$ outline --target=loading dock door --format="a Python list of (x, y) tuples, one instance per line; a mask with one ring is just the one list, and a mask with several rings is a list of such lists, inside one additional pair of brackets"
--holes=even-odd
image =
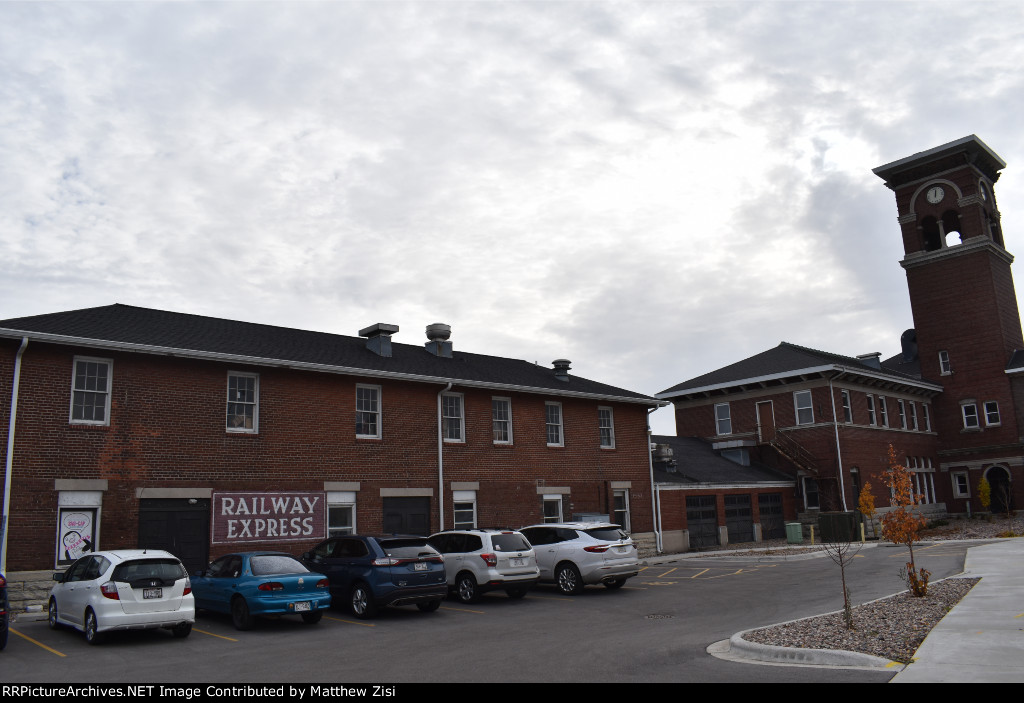
[(763, 493), (758, 496), (760, 519), (763, 539), (786, 538), (781, 493)]
[(207, 566), (209, 554), (209, 499), (140, 499), (139, 518), (138, 548), (161, 549), (169, 552), (181, 559), (189, 574)]
[(715, 495), (708, 496), (690, 496), (686, 497), (687, 519), (690, 547), (697, 550), (718, 545), (718, 531), (716, 501)]
[(384, 497), (383, 502), (383, 533), (388, 534), (402, 534), (430, 536), (430, 497)]
[(750, 494), (742, 494), (738, 495), (724, 495), (725, 507), (725, 514), (729, 543), (742, 543), (754, 541), (751, 499)]

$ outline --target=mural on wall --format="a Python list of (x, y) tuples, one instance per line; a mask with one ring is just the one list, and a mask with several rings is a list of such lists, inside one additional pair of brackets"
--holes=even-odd
[(326, 534), (326, 494), (322, 492), (297, 491), (293, 492), (214, 492), (211, 525), (212, 543), (217, 544), (229, 544), (251, 542), (284, 542), (307, 541), (324, 538)]
[(59, 512), (59, 528), (57, 548), (57, 564), (62, 565), (70, 564), (85, 554), (95, 550), (94, 530), (96, 510), (85, 508), (73, 507), (75, 508), (61, 508)]

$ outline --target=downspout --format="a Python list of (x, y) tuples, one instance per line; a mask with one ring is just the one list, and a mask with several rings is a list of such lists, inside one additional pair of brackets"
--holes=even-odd
[(663, 550), (662, 547), (661, 520), (660, 494), (656, 491), (653, 473), (653, 461), (651, 449), (653, 431), (651, 429), (650, 417), (653, 412), (660, 408), (656, 406), (648, 411), (647, 426), (647, 451), (649, 466), (649, 473), (651, 490), (652, 510), (652, 514), (656, 544), (656, 553), (661, 554)]
[(446, 387), (440, 391), (437, 396), (438, 436), (438, 472), (439, 492), (438, 497), (439, 519), (439, 531), (444, 531), (444, 483), (443, 460), (443, 427), (442, 404), (442, 395), (447, 392), (452, 388), (452, 382), (448, 382)]
[(838, 424), (836, 412), (834, 390), (832, 384), (833, 377), (829, 377), (829, 384), (830, 396), (833, 418), (833, 423), (837, 457), (839, 482), (841, 494), (842, 510), (847, 512), (847, 507), (843, 474), (843, 463), (842, 463), (840, 442), (838, 432)]
[(27, 337), (23, 337), (15, 359), (11, 397), (5, 468), (4, 496), (3, 507), (2, 538), (2, 546), (0, 546), (0, 572), (6, 573), (6, 569), (11, 483), (13, 470), (13, 460), (15, 429), (22, 358), (29, 341)]

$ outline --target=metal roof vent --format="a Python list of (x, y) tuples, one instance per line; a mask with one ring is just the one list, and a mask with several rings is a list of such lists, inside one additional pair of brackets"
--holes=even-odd
[(452, 344), (449, 340), (451, 333), (451, 327), (443, 323), (434, 323), (426, 326), (426, 335), (429, 341), (425, 346), (428, 352), (436, 356), (448, 358), (452, 358), (453, 349)]
[(858, 355), (856, 358), (866, 365), (875, 369), (881, 369), (880, 359), (881, 353), (879, 352)]
[(554, 372), (556, 379), (565, 382), (570, 381), (568, 371), (569, 373), (571, 361), (564, 359), (557, 359), (552, 362), (554, 367)]
[(383, 357), (392, 357), (391, 340), (391, 335), (397, 333), (400, 328), (396, 325), (381, 323), (377, 323), (359, 331), (359, 336), (367, 338), (366, 348)]

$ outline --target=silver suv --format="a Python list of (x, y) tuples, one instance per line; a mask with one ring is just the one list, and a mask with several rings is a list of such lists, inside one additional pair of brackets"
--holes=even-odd
[(509, 530), (479, 529), (449, 530), (432, 535), (428, 543), (443, 555), (448, 586), (461, 603), (473, 603), (486, 591), (503, 589), (510, 598), (517, 599), (524, 597), (530, 587), (538, 582), (539, 572), (534, 550), (522, 534)]
[(587, 584), (603, 584), (610, 589), (617, 589), (624, 585), (627, 579), (638, 574), (639, 569), (637, 549), (628, 534), (618, 525), (600, 522), (577, 522), (573, 523), (550, 523), (521, 528), (522, 533), (534, 547), (540, 569), (540, 581), (555, 583), (561, 592), (568, 595), (579, 594)]

